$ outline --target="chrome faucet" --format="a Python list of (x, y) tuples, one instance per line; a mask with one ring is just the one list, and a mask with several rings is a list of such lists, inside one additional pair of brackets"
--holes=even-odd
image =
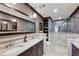
[(26, 34), (25, 33), (24, 42), (27, 42), (26, 38), (27, 38)]

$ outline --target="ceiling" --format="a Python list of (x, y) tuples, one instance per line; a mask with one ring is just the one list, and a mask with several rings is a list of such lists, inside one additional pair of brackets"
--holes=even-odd
[[(78, 6), (79, 4), (77, 3), (29, 3), (34, 9), (44, 17), (49, 17), (50, 15), (53, 20), (57, 20), (61, 18), (64, 19), (68, 18), (74, 11)], [(58, 12), (53, 12), (56, 11)], [(55, 9), (55, 10), (54, 11), (54, 9)]]

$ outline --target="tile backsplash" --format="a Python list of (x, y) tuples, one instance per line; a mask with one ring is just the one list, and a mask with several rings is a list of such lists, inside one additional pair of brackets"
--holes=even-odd
[(5, 38), (0, 39), (0, 50), (5, 49), (11, 47), (19, 42), (22, 42), (24, 38), (24, 35), (20, 36), (18, 36)]
[[(19, 35), (11, 36), (3, 38), (0, 38), (0, 50), (7, 49), (14, 46), (19, 43), (24, 42), (24, 40), (25, 34), (21, 35)], [(29, 34), (25, 35), (27, 36), (26, 40), (29, 41), (27, 40), (38, 38), (42, 38), (40, 37), (44, 35), (45, 36), (44, 34), (39, 33), (35, 33), (33, 34)]]

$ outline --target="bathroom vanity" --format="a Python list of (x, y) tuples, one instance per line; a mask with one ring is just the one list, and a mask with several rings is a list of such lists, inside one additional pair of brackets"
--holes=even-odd
[(43, 54), (43, 40), (39, 42), (30, 48), (26, 50), (20, 54), (18, 55), (21, 56), (42, 56)]
[(15, 35), (11, 35), (10, 37), (5, 36), (7, 37), (1, 38), (0, 39), (0, 44), (1, 42), (0, 49), (0, 56), (42, 56), (44, 51), (44, 47), (43, 49), (44, 45), (43, 42), (44, 44), (44, 39), (46, 39), (46, 35), (42, 33), (29, 33), (31, 34), (26, 34), (27, 36), (27, 40), (26, 38), (27, 42), (24, 42), (24, 40), (25, 34), (23, 34), (17, 35), (19, 34)]

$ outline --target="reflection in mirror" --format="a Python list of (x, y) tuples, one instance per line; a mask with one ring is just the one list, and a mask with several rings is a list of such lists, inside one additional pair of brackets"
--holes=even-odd
[(2, 23), (0, 21), (0, 32), (2, 28), (1, 27)]
[(15, 22), (13, 22), (12, 26), (12, 30), (17, 30), (17, 23)]
[(2, 29), (3, 31), (7, 31), (8, 29), (8, 24), (5, 22), (3, 22), (2, 25)]
[(43, 25), (40, 21), (39, 26), (39, 30), (42, 31), (43, 29)]
[(16, 31), (17, 29), (17, 22), (13, 22), (8, 20), (2, 19), (0, 19), (0, 31)]

